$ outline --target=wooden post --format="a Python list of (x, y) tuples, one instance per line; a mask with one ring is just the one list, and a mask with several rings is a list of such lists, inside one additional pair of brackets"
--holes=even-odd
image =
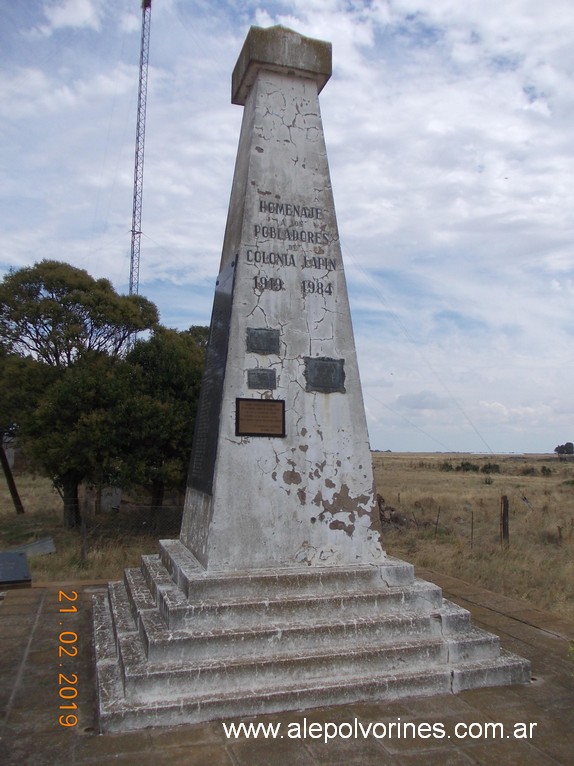
[(434, 536), (436, 537), (438, 529), (439, 519), (441, 511), (440, 505), (438, 508), (435, 525), (435, 529)]
[(88, 548), (88, 544), (87, 523), (86, 516), (87, 518), (88, 501), (87, 492), (84, 492), (84, 496), (82, 502), (82, 509), (80, 519), (81, 546), (80, 547), (80, 563), (81, 567), (85, 566), (87, 562)]
[(501, 545), (507, 549), (509, 546), (509, 502), (507, 496), (503, 495), (501, 498), (501, 512), (500, 523)]
[(17, 514), (24, 514), (25, 510), (19, 495), (9, 462), (2, 443), (1, 442), (3, 435), (0, 433), (0, 460), (8, 486), (15, 509)]

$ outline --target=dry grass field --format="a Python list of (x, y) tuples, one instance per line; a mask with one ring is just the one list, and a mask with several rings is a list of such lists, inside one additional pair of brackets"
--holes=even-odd
[(138, 565), (141, 553), (156, 553), (158, 537), (167, 535), (156, 534), (151, 530), (145, 514), (103, 513), (94, 518), (88, 519), (84, 539), (84, 555), (82, 555), (82, 537), (79, 531), (65, 530), (62, 525), (62, 500), (47, 479), (26, 474), (16, 477), (18, 489), (26, 511), (25, 515), (16, 515), (4, 478), (0, 482), (0, 550), (6, 550), (47, 537), (52, 537), (56, 548), (56, 553), (28, 558), (33, 582), (53, 581), (105, 579), (121, 579), (124, 568)]
[[(497, 455), (373, 453), (376, 488), (387, 506), (383, 531), (385, 548), (390, 554), (418, 565), (480, 584), (494, 591), (524, 599), (540, 608), (574, 617), (574, 462), (562, 462), (554, 455)], [(501, 498), (505, 494), (509, 499), (509, 547), (501, 546), (500, 525)]]
[[(483, 456), (437, 454), (373, 453), (376, 487), (385, 502), (384, 547), (390, 554), (422, 566), (480, 584), (495, 591), (522, 598), (539, 607), (574, 617), (574, 462), (560, 462), (555, 455)], [(33, 581), (81, 579), (119, 579), (125, 567), (136, 566), (142, 553), (155, 553), (157, 538), (178, 536), (178, 517), (166, 513), (154, 529), (147, 514), (123, 510), (118, 513), (103, 513), (89, 520), (83, 557), (80, 534), (61, 528), (62, 503), (47, 480), (26, 475), (18, 477), (18, 485), (27, 513), (21, 517), (15, 514), (4, 479), (0, 480), (0, 551), (51, 535), (58, 552), (29, 559)], [(502, 494), (508, 496), (510, 513), (509, 548), (500, 545), (500, 510)]]

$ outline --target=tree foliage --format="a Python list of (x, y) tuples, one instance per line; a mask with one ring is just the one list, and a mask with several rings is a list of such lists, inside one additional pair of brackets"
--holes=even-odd
[(148, 340), (138, 341), (125, 360), (131, 368), (131, 393), (124, 415), (128, 419), (123, 430), (129, 445), (123, 460), (124, 470), (131, 481), (151, 488), (153, 506), (161, 506), (165, 489), (180, 489), (184, 487), (190, 457), (196, 411), (204, 360), (204, 350), (197, 342), (198, 333), (182, 332), (159, 327)]
[[(101, 353), (85, 354), (69, 367), (58, 369), (35, 402), (35, 406), (21, 415), (21, 433), (27, 455), (32, 462), (50, 477), (63, 496), (65, 526), (76, 527), (80, 520), (78, 498), (78, 487), (81, 482), (114, 481), (117, 471), (117, 446), (115, 413), (130, 392), (129, 370), (124, 360)], [(37, 366), (46, 373), (50, 367), (39, 361)]]
[(69, 366), (88, 353), (103, 352), (116, 357), (124, 352), (131, 336), (135, 333), (156, 326), (158, 319), (157, 310), (154, 304), (139, 295), (119, 296), (107, 279), (94, 279), (85, 271), (59, 261), (45, 260), (30, 267), (10, 271), (0, 285), (0, 341), (6, 351), (24, 356), (29, 355), (50, 365), (60, 367)]
[(570, 455), (574, 454), (574, 443), (570, 442), (566, 442), (566, 443), (562, 445), (558, 445), (554, 450), (555, 453), (559, 455)]
[(186, 332), (191, 336), (196, 343), (201, 349), (206, 350), (208, 344), (209, 336), (209, 332), (210, 328), (207, 326), (196, 325), (192, 325)]
[(107, 279), (95, 280), (84, 271), (56, 261), (42, 261), (34, 266), (10, 271), (0, 283), (0, 346), (2, 353), (3, 390), (0, 400), (3, 409), (0, 426), (17, 435), (29, 458), (52, 479), (64, 496), (64, 523), (68, 528), (79, 525), (78, 486), (80, 482), (112, 475), (119, 458), (114, 450), (115, 429), (114, 414), (130, 392), (128, 369), (121, 356), (134, 332), (153, 328), (157, 325), (158, 315), (154, 304), (139, 296), (119, 296)]

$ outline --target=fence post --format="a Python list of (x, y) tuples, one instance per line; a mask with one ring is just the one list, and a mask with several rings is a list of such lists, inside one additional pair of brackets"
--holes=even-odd
[(441, 511), (441, 507), (439, 505), (436, 518), (434, 536), (436, 537), (438, 529), (439, 519)]
[(501, 498), (501, 510), (500, 523), (501, 545), (507, 549), (509, 546), (509, 502), (507, 496), (503, 495)]

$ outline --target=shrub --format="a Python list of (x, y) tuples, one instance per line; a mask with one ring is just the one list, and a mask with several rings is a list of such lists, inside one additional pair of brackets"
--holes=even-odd
[(456, 468), (455, 470), (460, 471), (468, 472), (472, 471), (477, 472), (480, 470), (478, 466), (474, 464), (469, 461), (462, 461)]

